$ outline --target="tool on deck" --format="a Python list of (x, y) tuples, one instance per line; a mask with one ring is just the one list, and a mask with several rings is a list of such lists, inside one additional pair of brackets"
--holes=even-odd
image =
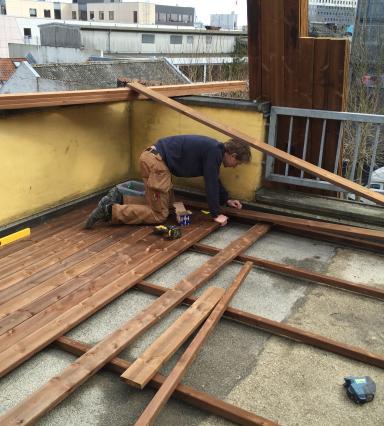
[(192, 212), (189, 210), (187, 210), (182, 202), (174, 202), (173, 205), (175, 209), (176, 218), (179, 225), (182, 226), (186, 226), (190, 224), (191, 222), (191, 218)]
[(374, 397), (376, 390), (376, 385), (374, 381), (368, 376), (361, 377), (349, 376), (344, 378), (345, 381), (344, 386), (346, 389), (348, 397), (353, 401), (358, 404), (363, 404), (372, 401)]
[(154, 233), (157, 234), (162, 235), (166, 238), (171, 240), (180, 238), (182, 234), (181, 235), (181, 230), (179, 227), (172, 225), (159, 225), (154, 227)]

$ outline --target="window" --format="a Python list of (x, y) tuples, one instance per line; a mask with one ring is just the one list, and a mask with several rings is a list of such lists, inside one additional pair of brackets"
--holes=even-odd
[(99, 20), (104, 20), (104, 12), (103, 11), (99, 11)]
[(135, 11), (133, 13), (133, 21), (134, 23), (138, 23), (138, 13), (139, 12)]
[(51, 16), (51, 11), (46, 9), (44, 9), (44, 17), (46, 18), (50, 18)]
[(211, 35), (207, 35), (206, 38), (206, 44), (212, 44), (212, 37)]
[(381, 188), (380, 189), (380, 184), (372, 183), (370, 186), (371, 190), (372, 189), (380, 190)]
[(153, 34), (142, 34), (142, 43), (147, 44), (154, 44), (155, 42), (155, 35)]
[(114, 11), (109, 11), (109, 20), (114, 20)]
[(89, 19), (92, 20), (93, 20), (95, 15), (94, 12), (95, 11), (90, 11)]
[(76, 20), (77, 18), (77, 12), (76, 11), (72, 11), (72, 19)]
[(24, 37), (29, 38), (33, 37), (32, 36), (31, 32), (31, 28), (26, 28), (22, 29), (24, 30)]
[(182, 44), (182, 40), (183, 36), (181, 35), (171, 35), (170, 38), (170, 44)]
[(30, 17), (37, 17), (37, 10), (33, 8), (31, 8), (30, 7), (29, 12)]
[(192, 35), (188, 35), (187, 38), (187, 44), (193, 44), (193, 37)]
[(57, 9), (55, 9), (54, 12), (54, 18), (57, 19), (61, 19), (61, 10)]
[(158, 18), (159, 22), (166, 22), (166, 13), (158, 13)]

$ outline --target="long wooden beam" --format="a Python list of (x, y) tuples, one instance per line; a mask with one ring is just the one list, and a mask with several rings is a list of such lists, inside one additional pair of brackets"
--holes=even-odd
[[(304, 270), (293, 266), (275, 262), (268, 260), (246, 255), (240, 255), (235, 259), (242, 262), (251, 262), (255, 265), (266, 269), (272, 271), (297, 278), (308, 280), (336, 288), (349, 291), (366, 296), (376, 298), (380, 300), (384, 300), (384, 290), (377, 288), (359, 284), (310, 271)], [(197, 251), (205, 254), (214, 255), (219, 252), (218, 248), (204, 244), (198, 243), (191, 248)]]
[(225, 290), (221, 288), (209, 287), (197, 300), (193, 305), (188, 309), (149, 346), (133, 363), (123, 374), (122, 377), (128, 383), (142, 390), (152, 378), (160, 369), (176, 352), (182, 345), (205, 320), (223, 296)]
[[(62, 401), (118, 354), (133, 341), (158, 321), (219, 271), (223, 267), (230, 262), (239, 254), (248, 248), (258, 239), (267, 233), (270, 227), (266, 225), (256, 225), (239, 238), (231, 243), (218, 254), (210, 259), (206, 263), (183, 279), (173, 288), (169, 290), (146, 308), (118, 329), (95, 346), (69, 366), (59, 375), (50, 381), (17, 406), (4, 414), (0, 419), (0, 423), (23, 424), (35, 421)], [(3, 372), (11, 369), (6, 357), (8, 350), (0, 354), (0, 362)], [(134, 278), (131, 283), (140, 281), (140, 275), (139, 270), (143, 268), (141, 264), (134, 273)], [(16, 352), (15, 357), (20, 349), (17, 344), (12, 349)], [(58, 337), (56, 333), (47, 341), (51, 342)], [(97, 299), (102, 290), (89, 299)], [(145, 267), (154, 266), (150, 258), (151, 263)], [(110, 291), (107, 287), (105, 291), (108, 295)], [(128, 280), (124, 277), (124, 286)], [(71, 315), (72, 309), (66, 312)], [(192, 245), (198, 241), (193, 241)]]
[[(76, 91), (46, 92), (33, 93), (0, 94), (0, 110), (61, 106), (70, 105), (127, 101), (141, 99), (147, 99), (146, 96), (138, 96), (136, 92), (128, 88), (117, 88), (113, 89), (82, 90)], [(207, 93), (212, 93), (247, 90), (247, 86), (245, 81), (220, 81), (218, 82), (182, 84), (176, 85), (151, 86), (151, 89), (170, 97), (179, 96), (195, 95)]]
[[(173, 393), (172, 397), (195, 407), (206, 411), (211, 414), (221, 417), (234, 423), (245, 426), (252, 426), (256, 425), (265, 426), (277, 426), (277, 423), (262, 417), (224, 401), (220, 400), (209, 394), (185, 385), (179, 384)], [(90, 350), (92, 346), (72, 339), (65, 336), (59, 338), (55, 341), (55, 345), (71, 354), (79, 356)], [(105, 366), (109, 369), (120, 375), (132, 365), (127, 361), (120, 358), (114, 358)], [(147, 385), (154, 389), (159, 389), (164, 382), (166, 377), (157, 373)]]
[[(297, 218), (252, 210), (229, 208), (231, 207), (221, 207), (220, 211), (225, 214), (234, 218), (247, 219), (256, 222), (258, 221), (271, 223), (290, 227), (291, 226), (297, 229), (321, 231), (330, 232), (339, 235), (344, 235), (375, 240), (384, 242), (384, 231), (363, 228), (345, 225), (335, 224), (313, 220)], [(192, 207), (200, 209), (206, 209), (208, 208), (206, 203), (184, 199), (184, 203)]]
[(334, 184), (339, 187), (360, 195), (378, 204), (384, 205), (384, 196), (361, 186), (344, 178), (296, 157), (277, 148), (255, 139), (242, 132), (209, 118), (203, 114), (196, 111), (195, 110), (165, 96), (138, 83), (128, 83), (129, 87), (144, 95), (185, 115), (220, 132), (229, 136), (243, 141), (247, 143), (252, 147), (262, 152), (307, 172), (312, 175), (323, 178), (326, 181)]
[(318, 231), (312, 230), (303, 230), (302, 228), (290, 225), (289, 227), (287, 226), (277, 225), (275, 229), (291, 234), (323, 241), (340, 244), (346, 246), (364, 250), (368, 250), (376, 253), (383, 254), (384, 252), (384, 244), (377, 242), (365, 240), (360, 238), (356, 238), (344, 236), (329, 232)]
[[(230, 286), (226, 291), (223, 297), (215, 307), (210, 315), (170, 373), (158, 391), (143, 412), (135, 424), (135, 426), (143, 426), (152, 425), (160, 412), (184, 376), (188, 368), (193, 362), (204, 343), (216, 327), (227, 308), (230, 302), (244, 280), (252, 269), (252, 263), (247, 261), (243, 266)], [(122, 374), (122, 378), (126, 377)]]
[[(227, 318), (278, 336), (288, 338), (298, 342), (306, 344), (355, 360), (382, 368), (384, 368), (384, 357), (383, 355), (370, 352), (355, 346), (345, 344), (292, 326), (234, 308), (228, 307), (224, 315)], [(146, 282), (139, 282), (135, 288), (143, 291), (149, 294), (160, 296), (165, 293), (168, 289), (158, 285)], [(183, 303), (188, 305), (194, 303), (196, 297), (189, 297), (184, 299)]]

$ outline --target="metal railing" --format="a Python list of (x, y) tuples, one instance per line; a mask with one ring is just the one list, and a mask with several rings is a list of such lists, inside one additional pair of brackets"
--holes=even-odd
[[(310, 127), (311, 120), (322, 120), (322, 125), (321, 136), (319, 142), (319, 148), (317, 166), (322, 167), (326, 143), (326, 138), (328, 121), (332, 120), (340, 123), (337, 139), (337, 143), (333, 173), (339, 174), (341, 161), (343, 161), (342, 152), (344, 133), (347, 126), (354, 128), (354, 137), (352, 163), (348, 168), (349, 172), (345, 177), (353, 181), (355, 180), (356, 168), (359, 156), (359, 149), (362, 137), (362, 126), (369, 123), (375, 128), (373, 132), (374, 136), (371, 142), (371, 154), (368, 181), (367, 185), (370, 185), (376, 161), (376, 156), (380, 137), (381, 127), (384, 123), (384, 115), (379, 115), (319, 110), (290, 108), (284, 107), (272, 107), (271, 110), (268, 141), (269, 145), (276, 146), (278, 132), (279, 116), (286, 116), (290, 117), (286, 152), (291, 154), (293, 140), (294, 118), (302, 118), (306, 119), (301, 158), (306, 160), (309, 141)], [(304, 177), (304, 171), (300, 171), (300, 176), (294, 176), (290, 175), (290, 165), (286, 163), (283, 174), (275, 172), (275, 160), (272, 156), (267, 156), (266, 165), (265, 178), (270, 181), (341, 192), (344, 190), (328, 182), (320, 180), (320, 178), (310, 178)]]

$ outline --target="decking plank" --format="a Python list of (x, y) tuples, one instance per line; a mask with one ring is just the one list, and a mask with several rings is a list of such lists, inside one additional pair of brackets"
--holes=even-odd
[(135, 424), (135, 426), (143, 426), (152, 425), (160, 412), (185, 374), (190, 365), (192, 364), (203, 344), (214, 330), (227, 308), (230, 302), (254, 265), (250, 262), (246, 262), (243, 266), (230, 286), (226, 291), (220, 302), (215, 307), (184, 353), (174, 367), (158, 391), (143, 412)]
[[(158, 321), (172, 309), (209, 279), (219, 270), (268, 231), (270, 227), (266, 225), (257, 225), (249, 230), (241, 237), (230, 244), (219, 254), (212, 258), (201, 267), (189, 275), (149, 306), (78, 359), (60, 374), (19, 405), (5, 414), (0, 420), (4, 422), (11, 421), (15, 423), (36, 421), (43, 414), (55, 406), (100, 369), (147, 329)], [(191, 237), (187, 240), (177, 240), (173, 244), (173, 250), (169, 247), (145, 262), (129, 274), (131, 278), (124, 276), (124, 284), (120, 282), (121, 287), (117, 291), (120, 295), (127, 287), (127, 281), (132, 286), (179, 254), (181, 249), (186, 249), (217, 228), (217, 224), (210, 222), (191, 233)], [(36, 332), (26, 339), (34, 346), (27, 350), (24, 344), (12, 346), (11, 351), (6, 351), (0, 354), (0, 367), (2, 376), (39, 349), (52, 341), (65, 332), (64, 327), (53, 327), (54, 322), (49, 325), (50, 332), (39, 330), (44, 336), (44, 343), (38, 344)], [(113, 298), (111, 294), (111, 286), (107, 286), (92, 297), (87, 299), (87, 303)], [(86, 305), (82, 304), (66, 312), (66, 317), (73, 319), (77, 312), (84, 316), (83, 309)]]
[(208, 316), (224, 294), (225, 290), (220, 288), (209, 287), (196, 301), (192, 306), (188, 309), (162, 334), (143, 352), (121, 376), (127, 383), (139, 388), (143, 389), (153, 377), (160, 369), (192, 334), (202, 323)]

